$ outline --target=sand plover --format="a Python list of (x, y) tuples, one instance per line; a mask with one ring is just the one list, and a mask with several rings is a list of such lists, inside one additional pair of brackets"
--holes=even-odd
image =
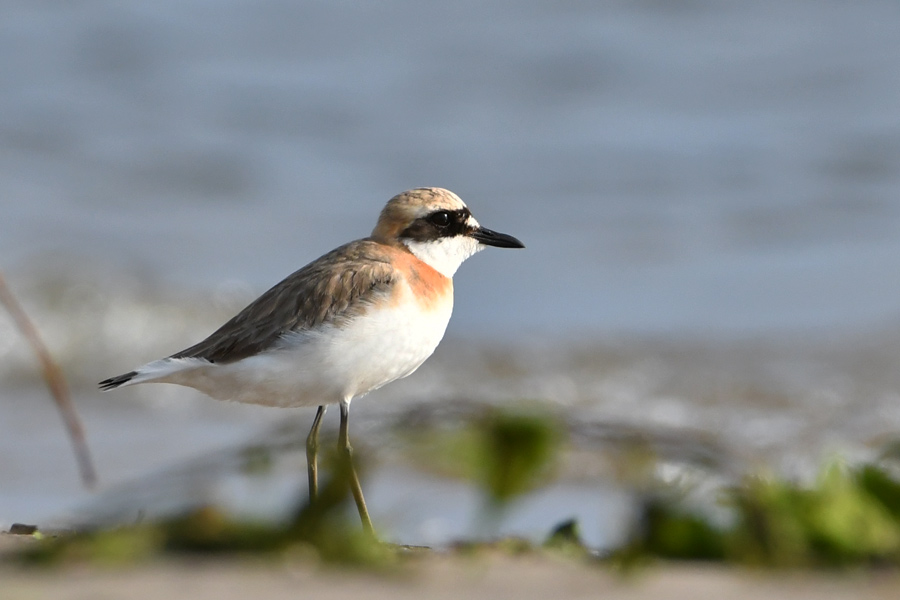
[[(319, 406), (306, 442), (310, 500), (316, 500), (318, 432), (328, 404), (340, 403), (339, 448), (349, 462), (351, 455), (348, 419), (351, 400), (412, 373), (431, 355), (444, 335), (453, 307), (452, 277), (462, 262), (485, 247), (524, 248), (517, 238), (482, 227), (459, 197), (444, 188), (420, 188), (400, 193), (386, 204), (371, 235), (336, 248), (278, 283), (204, 340), (191, 347), (98, 384), (104, 390), (145, 382), (166, 382), (192, 387), (216, 399), (283, 407)], [(350, 462), (351, 488), (365, 530), (373, 532), (361, 488)]]

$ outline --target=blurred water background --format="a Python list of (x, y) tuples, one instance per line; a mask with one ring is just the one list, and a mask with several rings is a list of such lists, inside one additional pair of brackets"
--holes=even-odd
[[(228, 474), (228, 452), (293, 417), (301, 438), (313, 415), (221, 404), (175, 386), (148, 386), (99, 395), (95, 382), (192, 344), (282, 277), (340, 243), (367, 235), (384, 201), (404, 189), (423, 185), (448, 187), (465, 199), (483, 224), (523, 239), (525, 252), (487, 251), (464, 264), (456, 278), (456, 309), (444, 345), (416, 375), (354, 404), (354, 439), (373, 458), (368, 495), (377, 522), (401, 541), (434, 543), (467, 534), (480, 500), (472, 488), (391, 459), (397, 419), (423, 402), (437, 411), (462, 399), (501, 404), (524, 398), (547, 402), (584, 426), (585, 453), (552, 487), (524, 501), (508, 519), (509, 531), (534, 535), (574, 513), (593, 544), (610, 543), (628, 510), (628, 496), (598, 464), (601, 447), (629, 435), (660, 442), (675, 461), (702, 453), (807, 476), (827, 455), (870, 456), (900, 429), (900, 67), (900, 4), (886, 0), (555, 2), (358, 3), (270, 0), (126, 2), (5, 1), (0, 17), (0, 265), (70, 378), (103, 482), (101, 497), (81, 490), (65, 438), (28, 349), (4, 316), (0, 323), (0, 522), (72, 523), (93, 504), (125, 506), (126, 518), (144, 500), (152, 487), (161, 503), (221, 497), (252, 512), (276, 512), (303, 490), (303, 454), (294, 451), (273, 478), (249, 484)], [(192, 476), (172, 475), (172, 465), (186, 465)]]

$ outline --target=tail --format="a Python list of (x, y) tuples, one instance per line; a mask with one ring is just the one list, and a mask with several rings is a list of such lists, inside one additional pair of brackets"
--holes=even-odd
[(182, 383), (182, 385), (192, 385), (173, 380), (173, 377), (178, 377), (182, 372), (189, 371), (202, 367), (207, 367), (211, 365), (210, 361), (194, 358), (164, 358), (147, 364), (131, 372), (107, 379), (99, 383), (100, 390), (107, 391), (123, 386), (147, 382), (159, 382)]
[(98, 385), (102, 391), (108, 391), (119, 387), (131, 383), (134, 377), (138, 375), (138, 371), (131, 371), (131, 372), (101, 381)]

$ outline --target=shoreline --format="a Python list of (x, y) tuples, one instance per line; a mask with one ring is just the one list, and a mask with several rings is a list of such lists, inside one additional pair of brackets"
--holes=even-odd
[[(166, 598), (210, 598), (242, 600), (251, 595), (270, 599), (295, 598), (299, 592), (308, 597), (399, 600), (405, 598), (497, 598), (536, 599), (549, 597), (647, 599), (663, 598), (692, 600), (701, 596), (750, 600), (777, 597), (825, 600), (850, 597), (877, 600), (896, 597), (900, 574), (894, 570), (854, 570), (831, 572), (808, 570), (766, 571), (698, 563), (657, 563), (626, 573), (612, 567), (544, 552), (529, 552), (515, 555), (495, 550), (475, 552), (419, 552), (403, 561), (401, 567), (380, 572), (323, 565), (299, 552), (272, 559), (243, 557), (166, 558), (111, 568), (81, 563), (54, 568), (22, 568), (8, 563), (0, 565), (0, 598), (57, 598), (112, 597), (136, 600)], [(1, 534), (0, 556), (34, 541), (30, 537)]]

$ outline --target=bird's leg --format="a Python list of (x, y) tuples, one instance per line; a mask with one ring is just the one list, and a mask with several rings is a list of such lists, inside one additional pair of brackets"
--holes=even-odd
[(352, 494), (356, 503), (359, 515), (365, 532), (373, 537), (375, 536), (374, 529), (368, 512), (358, 476), (353, 466), (352, 459), (352, 449), (349, 439), (349, 403), (341, 403), (340, 407), (341, 413), (341, 418), (339, 436), (339, 452), (343, 454), (347, 462), (346, 467)]
[(310, 505), (316, 502), (318, 492), (317, 460), (318, 446), (318, 436), (321, 423), (327, 407), (326, 405), (319, 406), (306, 442), (306, 451), (308, 472)]

